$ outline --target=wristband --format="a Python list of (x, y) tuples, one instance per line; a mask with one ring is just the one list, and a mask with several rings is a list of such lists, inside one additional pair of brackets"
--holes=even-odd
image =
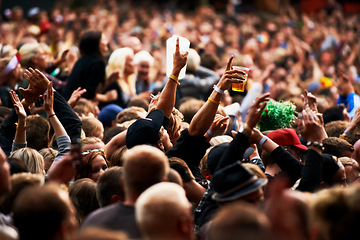
[(178, 79), (179, 78), (174, 75), (172, 74), (168, 77), (177, 83), (179, 86), (180, 84)]
[(54, 114), (50, 114), (52, 115), (48, 116), (48, 120), (49, 119), (52, 117), (56, 115)]
[(261, 140), (260, 140), (258, 145), (260, 150), (261, 149), (262, 149), (263, 144), (267, 141), (268, 137), (264, 136), (263, 136)]
[(209, 128), (206, 133), (211, 137), (213, 137), (214, 134)]
[(221, 103), (219, 102), (214, 100), (209, 97), (208, 100), (210, 102), (218, 105)]
[(343, 134), (350, 135), (351, 135), (351, 132), (347, 130), (345, 130)]
[(219, 88), (215, 85), (213, 85), (213, 89), (218, 93), (220, 94), (224, 94), (224, 91)]

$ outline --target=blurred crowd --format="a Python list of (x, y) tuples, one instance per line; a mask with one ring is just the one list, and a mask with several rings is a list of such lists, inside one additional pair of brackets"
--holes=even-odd
[[(248, 10), (238, 1), (229, 1), (222, 12), (217, 12), (212, 5), (201, 5), (190, 11), (183, 11), (173, 2), (100, 0), (94, 5), (84, 5), (73, 8), (61, 1), (49, 12), (35, 6), (26, 12), (20, 6), (5, 10), (0, 25), (0, 239), (231, 239), (352, 239), (358, 235), (356, 225), (359, 221), (360, 171), (360, 14), (345, 13), (338, 1), (328, 0), (322, 10), (311, 13), (302, 12), (287, 0), (278, 1), (277, 14)], [(174, 35), (190, 40), (190, 49), (186, 52), (176, 42), (175, 53), (167, 57), (167, 40)], [(243, 92), (232, 90), (231, 85), (243, 81), (247, 83)], [(173, 68), (166, 72), (167, 61), (172, 61)], [(232, 66), (249, 67), (248, 73)], [(185, 77), (179, 78), (181, 68), (186, 68)]]

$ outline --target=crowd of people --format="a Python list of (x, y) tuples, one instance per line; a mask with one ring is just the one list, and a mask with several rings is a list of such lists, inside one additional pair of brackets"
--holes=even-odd
[[(0, 239), (22, 240), (31, 239), (109, 239), (189, 239), (300, 239), (322, 239), (329, 240), (352, 239), (358, 235), (356, 225), (360, 219), (358, 203), (360, 194), (360, 88), (360, 15), (345, 13), (336, 1), (328, 0), (324, 9), (310, 14), (299, 11), (287, 1), (282, 1), (276, 15), (246, 11), (234, 1), (229, 1), (226, 12), (216, 12), (212, 6), (200, 6), (192, 11), (183, 12), (170, 2), (163, 9), (153, 1), (123, 1), (107, 0), (90, 7), (71, 8), (60, 3), (51, 12), (32, 7), (26, 14), (20, 6), (6, 11), (0, 24)], [(190, 51), (182, 51), (177, 37), (172, 72), (166, 72), (166, 40), (174, 35), (185, 37), (190, 41)], [(232, 84), (246, 81), (244, 92), (232, 91)], [(232, 66), (250, 67), (249, 73)], [(186, 75), (179, 80), (180, 70), (186, 68)]]

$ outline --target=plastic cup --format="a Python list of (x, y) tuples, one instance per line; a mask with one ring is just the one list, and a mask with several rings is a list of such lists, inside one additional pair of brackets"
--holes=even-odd
[(235, 91), (240, 92), (244, 92), (244, 91), (248, 76), (248, 73), (250, 69), (251, 68), (239, 66), (232, 66), (232, 69), (238, 69), (243, 71), (247, 74), (243, 75), (243, 73), (241, 76), (246, 79), (244, 80), (240, 79), (236, 79), (240, 81), (237, 83), (232, 83), (232, 90)]

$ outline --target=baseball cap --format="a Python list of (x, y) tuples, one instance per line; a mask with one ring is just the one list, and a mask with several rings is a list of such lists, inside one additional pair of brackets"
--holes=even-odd
[(124, 109), (115, 104), (110, 104), (101, 109), (100, 113), (98, 115), (98, 120), (102, 122), (103, 126), (106, 127), (110, 125), (112, 121), (116, 119), (117, 114), (123, 110)]
[(273, 131), (266, 135), (269, 138), (281, 146), (294, 146), (302, 150), (307, 150), (308, 148), (304, 145), (302, 145), (294, 129), (285, 128), (283, 129), (278, 129)]
[(159, 131), (163, 123), (164, 119), (164, 115), (163, 110), (157, 109), (152, 111), (144, 118), (139, 118), (132, 124), (128, 128), (125, 141), (126, 141), (126, 145), (128, 149), (141, 144), (156, 145), (159, 140)]

